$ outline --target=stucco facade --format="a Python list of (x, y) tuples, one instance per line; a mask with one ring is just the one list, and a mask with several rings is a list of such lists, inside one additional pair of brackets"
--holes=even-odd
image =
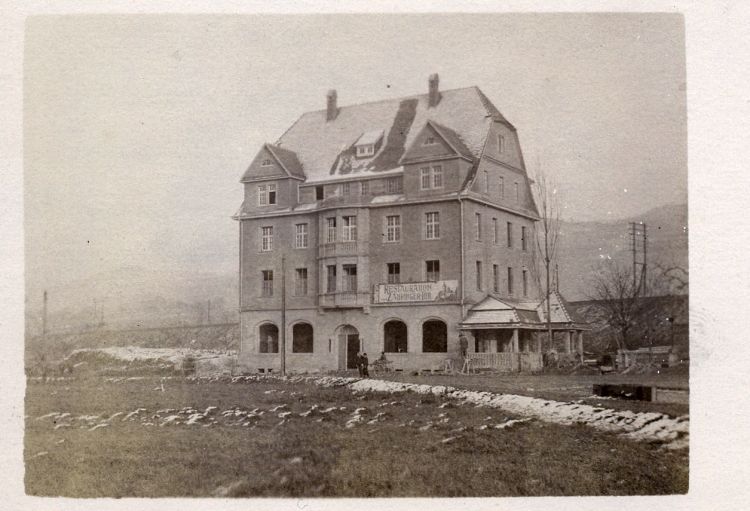
[[(384, 350), (396, 369), (427, 369), (457, 355), (459, 331), (471, 308), (489, 296), (520, 302), (540, 301), (531, 266), (535, 222), (538, 217), (515, 129), (476, 87), (441, 92), (435, 87), (427, 94), (404, 99), (338, 108), (330, 93), (327, 110), (304, 114), (276, 144), (264, 144), (242, 178), (246, 197), (237, 215), (240, 235), (240, 303), (241, 343), (237, 367), (245, 373), (280, 369), (279, 345), (285, 340), (287, 371), (341, 370), (352, 366), (352, 351), (366, 351), (372, 361)], [(516, 334), (513, 342), (504, 334), (495, 336), (494, 349), (533, 349), (532, 341)], [(479, 348), (488, 334), (462, 329), (470, 337), (469, 352)]]

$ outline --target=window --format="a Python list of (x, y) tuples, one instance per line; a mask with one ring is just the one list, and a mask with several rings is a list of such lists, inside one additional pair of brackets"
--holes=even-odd
[(499, 268), (497, 264), (493, 264), (493, 290), (495, 293), (499, 293), (500, 287), (500, 283)]
[(482, 262), (480, 261), (476, 261), (476, 289), (481, 291), (482, 289)]
[(369, 195), (369, 181), (362, 181), (360, 184), (360, 192), (361, 196), (365, 196)]
[(513, 271), (512, 267), (508, 267), (507, 269), (508, 287), (508, 295), (512, 295), (514, 291), (513, 286)]
[(342, 264), (343, 274), (343, 291), (348, 291), (350, 292), (357, 291), (357, 264)]
[(265, 185), (259, 185), (258, 190), (258, 202), (259, 206), (274, 205), (276, 204), (276, 184), (269, 184)]
[(332, 243), (336, 242), (336, 217), (330, 217), (326, 219), (327, 223), (327, 243)]
[(343, 226), (342, 241), (349, 242), (356, 241), (357, 237), (357, 216), (342, 216)]
[(351, 193), (351, 183), (347, 182), (346, 183), (342, 183), (342, 196), (345, 197), (349, 197)]
[(308, 292), (308, 272), (307, 268), (297, 268), (295, 271), (295, 279), (294, 292), (295, 296), (306, 296)]
[(273, 297), (273, 270), (262, 270), (262, 297)]
[(501, 177), (499, 179), (499, 192), (498, 194), (500, 199), (504, 198), (504, 179), (505, 178)]
[(439, 260), (427, 260), (426, 263), (426, 280), (430, 282), (436, 282), (440, 280), (440, 264)]
[(298, 323), (293, 326), (292, 333), (292, 353), (313, 353), (313, 327), (307, 323)]
[(430, 145), (435, 145), (436, 143), (436, 141), (434, 137), (429, 136), (424, 139), (423, 145), (427, 146)]
[(432, 166), (433, 174), (433, 188), (443, 188), (443, 175), (441, 166)]
[(395, 177), (393, 178), (388, 178), (386, 181), (386, 193), (391, 194), (397, 194), (402, 193), (402, 179), (399, 177)]
[(368, 144), (364, 145), (361, 145), (356, 147), (356, 153), (357, 157), (364, 157), (373, 155), (375, 151), (374, 150), (374, 144)]
[(443, 321), (437, 320), (430, 320), (423, 323), (422, 330), (422, 351), (426, 353), (443, 352), (447, 352), (447, 326)]
[(401, 217), (398, 215), (392, 215), (390, 216), (386, 216), (386, 242), (399, 242), (401, 233)]
[(512, 249), (513, 245), (513, 225), (511, 222), (507, 222), (507, 235), (506, 233), (507, 241), (507, 247)]
[(391, 353), (403, 353), (407, 352), (407, 327), (404, 322), (397, 320), (392, 320), (385, 323), (383, 328), (384, 346), (384, 351)]
[(431, 186), (431, 170), (428, 166), (420, 169), (421, 177), (421, 189), (429, 189)]
[(522, 269), (522, 278), (523, 296), (526, 297), (528, 296), (528, 272), (525, 268), (523, 271)]
[(498, 221), (496, 217), (492, 219), (493, 229), (493, 243), (496, 244), (498, 243), (499, 233)]
[(497, 136), (497, 146), (498, 152), (502, 154), (503, 153), (505, 152), (505, 139), (503, 135), (499, 134)]
[(420, 186), (422, 190), (441, 188), (443, 187), (443, 179), (442, 166), (437, 165), (430, 167), (424, 167), (420, 168)]
[(481, 241), (482, 239), (481, 213), (475, 213), (475, 238), (477, 241)]
[(327, 265), (327, 292), (332, 293), (336, 291), (336, 265)]
[(261, 166), (266, 167), (273, 165), (271, 160), (266, 158), (267, 159), (263, 159), (261, 163)]
[(308, 223), (303, 223), (301, 224), (295, 224), (295, 248), (299, 249), (308, 248)]
[(489, 193), (489, 175), (488, 171), (485, 170), (484, 173), (484, 193)]
[(273, 226), (265, 226), (261, 228), (261, 251), (268, 252), (273, 250)]
[(525, 251), (527, 250), (526, 226), (521, 226), (521, 240), (522, 250)]
[(429, 240), (435, 240), (440, 238), (440, 231), (439, 212), (429, 212), (425, 214), (426, 218), (426, 223), (425, 238)]
[(387, 283), (392, 284), (400, 283), (400, 263), (396, 262), (397, 263), (387, 263)]
[(315, 194), (316, 200), (323, 200), (324, 198), (324, 187), (321, 185), (315, 187)]
[(279, 349), (278, 338), (279, 333), (277, 325), (267, 324), (260, 325), (259, 330), (259, 353), (278, 353)]
[(519, 184), (518, 182), (514, 182), (514, 188), (515, 200), (517, 203), (520, 202), (520, 191)]

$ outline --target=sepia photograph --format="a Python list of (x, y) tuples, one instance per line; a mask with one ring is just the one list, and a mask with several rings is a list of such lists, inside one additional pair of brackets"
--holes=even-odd
[(529, 497), (685, 495), (691, 488), (691, 338), (695, 333), (690, 296), (688, 201), (688, 118), (685, 16), (674, 12), (210, 14), (40, 14), (25, 18), (23, 39), (23, 188), (24, 306), (23, 488), (27, 496), (83, 499), (136, 497), (273, 498)]

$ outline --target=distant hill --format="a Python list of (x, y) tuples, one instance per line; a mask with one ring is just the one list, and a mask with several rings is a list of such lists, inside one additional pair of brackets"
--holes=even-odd
[(648, 255), (649, 271), (656, 271), (657, 263), (666, 266), (678, 266), (688, 270), (688, 217), (686, 204), (663, 206), (650, 210), (639, 216), (610, 222), (562, 222), (560, 235), (559, 264), (560, 290), (570, 300), (584, 300), (589, 298), (588, 275), (609, 258), (625, 264), (631, 264), (632, 256), (630, 251), (629, 222), (643, 222), (647, 225), (648, 239)]

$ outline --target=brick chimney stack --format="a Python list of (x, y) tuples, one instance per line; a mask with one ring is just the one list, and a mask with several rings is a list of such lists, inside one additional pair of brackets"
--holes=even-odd
[(327, 107), (326, 120), (330, 121), (334, 120), (337, 116), (338, 112), (337, 103), (337, 94), (336, 90), (328, 90), (327, 97)]
[(429, 86), (429, 99), (428, 103), (429, 107), (433, 107), (437, 105), (440, 100), (439, 83), (439, 77), (437, 73), (435, 73), (430, 75), (428, 80)]

